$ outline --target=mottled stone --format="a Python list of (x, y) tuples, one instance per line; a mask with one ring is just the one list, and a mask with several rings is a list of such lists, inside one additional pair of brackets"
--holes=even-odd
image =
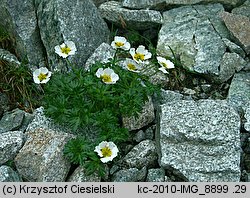
[(0, 26), (3, 26), (8, 32), (13, 39), (15, 39), (15, 50), (20, 61), (21, 60), (28, 60), (29, 63), (36, 66), (43, 66), (45, 63), (44, 49), (40, 38), (36, 15), (36, 10), (33, 3), (33, 0), (23, 0), (20, 4), (20, 0), (0, 0), (0, 11), (1, 9), (0, 16), (1, 20), (0, 21)]
[(1, 166), (0, 167), (0, 182), (22, 182), (22, 179), (20, 177), (12, 168), (5, 165)]
[(18, 60), (16, 56), (12, 54), (8, 51), (4, 49), (1, 49), (0, 47), (0, 57), (1, 61), (3, 61), (7, 62), (11, 64), (14, 64), (18, 66), (21, 64)]
[(102, 63), (106, 63), (110, 61), (110, 59), (114, 58), (115, 52), (115, 51), (110, 45), (106, 43), (102, 43), (94, 52), (88, 59), (86, 62), (85, 67), (87, 70), (94, 64), (99, 62)]
[(233, 79), (232, 80), (228, 93), (228, 95), (227, 99), (231, 105), (237, 109), (240, 113), (243, 113), (248, 106), (249, 108), (250, 94), (250, 72), (241, 72), (236, 74), (235, 74)]
[[(250, 132), (250, 106), (249, 106), (248, 106), (245, 111), (245, 115), (244, 116), (246, 120), (245, 124), (244, 122), (244, 127), (246, 131)], [(250, 105), (250, 101), (249, 104)]]
[(244, 68), (247, 64), (245, 60), (242, 57), (235, 53), (230, 53), (226, 52), (223, 56), (220, 63), (219, 71), (219, 75), (213, 78), (217, 80), (217, 81), (224, 82), (225, 82), (235, 74), (235, 72), (238, 72)]
[(225, 23), (226, 26), (235, 38), (238, 43), (243, 47), (247, 54), (250, 54), (250, 33), (249, 35), (250, 29), (250, 20), (248, 17), (240, 15), (232, 14), (227, 12), (223, 12), (221, 15), (222, 18)]
[(26, 132), (27, 139), (24, 145), (17, 155), (15, 159), (16, 168), (20, 175), (28, 181), (39, 182), (61, 182), (65, 181), (67, 175), (70, 168), (70, 162), (64, 158), (63, 152), (64, 146), (68, 140), (72, 139), (72, 135), (61, 132), (56, 132), (51, 130), (41, 129), (37, 129), (33, 131)]
[(143, 130), (139, 130), (135, 135), (133, 138), (133, 140), (137, 142), (142, 142), (140, 141), (145, 140), (146, 137), (144, 131)]
[(24, 140), (23, 133), (20, 131), (10, 131), (12, 132), (8, 132), (2, 133), (0, 135), (0, 164), (3, 164), (8, 161), (14, 158), (21, 148), (23, 144)]
[(3, 133), (9, 131), (13, 131), (19, 129), (21, 127), (24, 117), (24, 112), (22, 110), (16, 109), (10, 112), (7, 112), (5, 113), (0, 121), (0, 133)]
[(181, 94), (177, 92), (169, 90), (166, 90), (162, 89), (161, 92), (161, 104), (165, 104), (163, 103), (179, 100), (183, 100), (183, 97), (185, 97)]
[(246, 16), (250, 18), (250, 0), (246, 0), (241, 6), (235, 8), (230, 12), (233, 14), (241, 15)]
[(151, 10), (132, 10), (125, 8), (122, 7), (121, 3), (114, 1), (110, 1), (103, 4), (99, 7), (99, 10), (103, 18), (117, 25), (128, 28), (132, 28), (134, 30), (143, 30), (158, 26), (159, 25), (163, 22), (161, 13), (159, 11)]
[(124, 117), (123, 119), (123, 123), (124, 127), (130, 130), (130, 131), (139, 129), (143, 127), (148, 125), (150, 123), (154, 121), (155, 117), (154, 111), (154, 107), (151, 97), (148, 102), (146, 102), (144, 107), (143, 107), (142, 111), (139, 115), (138, 118), (132, 117)]
[(125, 164), (129, 166), (131, 168), (136, 168), (140, 169), (145, 166), (147, 167), (151, 167), (156, 164), (157, 158), (157, 154), (156, 149), (155, 142), (151, 140), (144, 140), (137, 145), (125, 156), (123, 160)]
[(145, 138), (151, 140), (155, 139), (154, 138), (155, 131), (156, 125), (152, 125), (152, 126), (146, 129), (145, 132)]
[(231, 53), (235, 53), (239, 55), (244, 58), (246, 55), (243, 49), (228, 39), (226, 38), (222, 38), (223, 42), (224, 42), (228, 49)]
[(101, 17), (97, 9), (92, 0), (77, 1), (75, 0), (72, 1), (68, 0), (35, 0), (35, 4), (37, 9), (37, 15), (40, 32), (43, 43), (46, 50), (49, 64), (52, 68), (60, 70), (65, 70), (65, 65), (69, 64), (55, 53), (54, 48), (57, 44), (58, 45), (67, 40), (73, 41), (76, 45), (77, 50), (76, 54), (72, 56), (67, 58), (72, 64), (76, 64), (78, 67), (82, 67), (88, 58), (100, 44), (104, 42), (108, 42), (109, 38), (109, 30), (107, 25)]
[(26, 131), (34, 131), (34, 130), (39, 128), (46, 129), (52, 129), (54, 131), (62, 131), (70, 133), (69, 129), (68, 129), (61, 125), (55, 124), (50, 118), (46, 117), (44, 111), (44, 107), (40, 106), (42, 107), (37, 108), (33, 113), (33, 117), (32, 121), (28, 124)]
[(158, 169), (149, 169), (148, 172), (146, 180), (148, 182), (164, 182), (165, 180), (165, 170), (161, 168), (156, 168)]
[(1, 93), (0, 91), (0, 107), (2, 108), (3, 112), (2, 112), (3, 114), (5, 110), (6, 111), (10, 108), (8, 107), (9, 103), (8, 97), (5, 93)]
[(159, 154), (159, 165), (165, 169), (167, 169), (171, 167), (177, 170), (190, 181), (226, 182), (227, 181), (235, 182), (240, 180), (240, 156), (241, 152), (240, 143), (240, 117), (233, 108), (228, 105), (226, 101), (200, 100), (196, 102), (192, 101), (181, 100), (167, 103), (160, 106), (159, 119), (159, 123), (157, 127), (156, 138), (157, 146)]
[(123, 0), (122, 2), (122, 6), (125, 7), (132, 9), (140, 9), (155, 8), (159, 8), (157, 9), (163, 8), (165, 4), (165, 0)]
[(180, 5), (184, 5), (197, 4), (201, 4), (205, 3), (203, 4), (212, 3), (220, 3), (224, 5), (225, 7), (230, 8), (234, 7), (243, 2), (241, 1), (243, 0), (165, 0), (167, 5), (170, 6), (176, 5), (174, 6)]
[(147, 171), (147, 170), (145, 167), (140, 170), (136, 168), (133, 168), (121, 170), (115, 173), (112, 178), (112, 182), (133, 182), (144, 181), (146, 177)]
[(91, 175), (87, 175), (85, 170), (83, 170), (85, 169), (79, 166), (72, 174), (67, 181), (68, 182), (101, 182), (101, 177), (96, 174), (96, 173)]
[[(165, 56), (172, 56), (172, 53), (169, 47), (170, 46), (175, 53), (179, 54), (181, 62), (190, 70), (204, 75), (215, 80), (216, 81), (223, 82), (228, 79), (234, 74), (235, 70), (239, 70), (245, 66), (241, 63), (245, 61), (233, 53), (226, 52), (227, 47), (222, 39), (223, 38), (229, 38), (229, 33), (219, 15), (224, 9), (222, 5), (218, 4), (213, 4), (209, 5), (205, 5), (185, 6), (167, 11), (163, 13), (164, 23), (160, 31), (157, 47), (158, 54)], [(238, 64), (238, 60), (241, 60), (239, 66)]]

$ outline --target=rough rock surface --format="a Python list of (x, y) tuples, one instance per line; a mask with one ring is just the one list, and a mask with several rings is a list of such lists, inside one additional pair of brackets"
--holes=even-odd
[(24, 117), (24, 112), (18, 109), (16, 109), (11, 112), (7, 112), (7, 113), (3, 115), (2, 119), (0, 121), (0, 133), (8, 132), (9, 131), (13, 131), (19, 129), (19, 128), (22, 124)]
[(165, 170), (161, 168), (156, 168), (158, 169), (149, 169), (148, 172), (146, 180), (148, 182), (164, 182), (165, 180)]
[(148, 167), (153, 166), (156, 164), (157, 158), (157, 154), (155, 144), (155, 142), (151, 140), (144, 140), (134, 147), (133, 148), (124, 158), (123, 160), (128, 167), (133, 168), (135, 167), (140, 169), (144, 167), (144, 166)]
[(240, 113), (244, 112), (247, 107), (249, 107), (250, 101), (250, 73), (248, 72), (241, 72), (236, 74), (235, 74), (233, 79), (232, 80), (228, 94), (227, 100), (229, 101), (230, 105), (231, 105), (237, 109)]
[(250, 18), (250, 0), (246, 0), (241, 6), (237, 7), (232, 10), (232, 14), (234, 14), (246, 16)]
[(51, 130), (38, 129), (34, 131), (30, 131), (26, 133), (27, 139), (24, 145), (15, 158), (15, 162), (17, 170), (23, 178), (29, 181), (38, 182), (60, 182), (65, 181), (67, 175), (70, 168), (70, 162), (64, 158), (63, 153), (63, 149), (65, 144), (71, 137), (71, 135), (65, 133), (55, 132)]
[(245, 50), (247, 54), (250, 54), (250, 33), (249, 35), (250, 29), (250, 19), (246, 16), (239, 15), (233, 14), (227, 12), (223, 12), (221, 15), (224, 22), (227, 27), (232, 34), (239, 43), (240, 44), (242, 45)]
[(133, 182), (144, 181), (145, 177), (146, 179), (147, 169), (145, 167), (141, 169), (140, 170), (136, 168), (133, 168), (121, 170), (117, 172), (113, 175), (112, 180), (114, 182)]
[(85, 170), (81, 167), (79, 165), (79, 167), (75, 169), (75, 170), (72, 174), (67, 181), (68, 182), (101, 182), (101, 178), (96, 174), (88, 175), (86, 175)]
[(23, 60), (28, 59), (29, 63), (35, 66), (43, 66), (45, 63), (44, 49), (40, 37), (39, 29), (37, 23), (36, 12), (35, 8), (33, 4), (33, 0), (23, 0), (21, 4), (19, 0), (0, 0), (0, 11), (1, 9), (0, 16), (1, 20), (0, 21), (0, 26), (2, 26), (9, 32), (10, 36), (14, 38), (16, 43), (15, 50), (18, 56), (19, 60)]
[(5, 165), (1, 166), (0, 167), (0, 182), (22, 182), (22, 180), (16, 172), (11, 168)]
[(102, 43), (94, 52), (88, 59), (86, 62), (85, 67), (88, 70), (91, 66), (92, 65), (98, 62), (105, 63), (109, 62), (109, 58), (110, 59), (114, 58), (115, 52), (115, 51), (110, 45), (106, 43)]
[(134, 30), (143, 30), (158, 26), (159, 25), (163, 22), (161, 13), (159, 11), (153, 10), (133, 10), (127, 9), (122, 7), (121, 3), (114, 1), (110, 1), (103, 4), (99, 7), (99, 10), (102, 16), (102, 17), (111, 22), (123, 27), (131, 28)]
[(17, 66), (21, 64), (18, 60), (16, 56), (12, 54), (8, 51), (0, 48), (0, 59), (7, 62), (11, 64), (13, 64), (17, 65)]
[(122, 2), (122, 6), (125, 7), (133, 9), (141, 9), (152, 8), (156, 8), (160, 6), (161, 4), (165, 4), (165, 0), (123, 0)]
[(201, 100), (196, 102), (182, 100), (180, 101), (174, 101), (161, 105), (161, 110), (159, 114), (159, 122), (156, 137), (159, 155), (159, 164), (164, 168), (172, 167), (176, 169), (190, 181), (206, 181), (210, 182), (229, 181), (240, 181), (240, 120), (239, 116), (232, 107), (228, 106), (225, 101)]
[(72, 1), (56, 0), (51, 1), (49, 0), (35, 0), (35, 4), (37, 8), (37, 14), (41, 37), (47, 53), (48, 61), (51, 67), (60, 70), (65, 70), (65, 66), (66, 62), (54, 52), (54, 47), (62, 43), (66, 40), (71, 40), (76, 44), (77, 52), (74, 56), (71, 56), (70, 61), (75, 64), (79, 67), (83, 66), (87, 59), (99, 45), (103, 42), (108, 42), (109, 32), (108, 28), (106, 24), (98, 12), (97, 8), (91, 0), (77, 1), (76, 0)]
[(139, 114), (138, 118), (132, 117), (125, 117), (121, 120), (123, 120), (123, 124), (125, 128), (129, 129), (130, 131), (134, 130), (139, 129), (149, 124), (154, 121), (155, 118), (154, 109), (153, 103), (151, 97), (148, 102), (146, 102), (143, 108), (141, 113)]
[(10, 132), (1, 133), (0, 136), (0, 164), (3, 164), (9, 160), (15, 159), (14, 158), (21, 148), (23, 144), (24, 140), (24, 136), (22, 132), (20, 131), (12, 131)]
[(166, 4), (169, 5), (183, 5), (198, 4), (198, 3), (202, 4), (205, 3), (203, 4), (212, 3), (220, 3), (226, 6), (227, 8), (230, 7), (230, 8), (235, 6), (243, 2), (241, 1), (243, 0), (166, 0)]
[(245, 115), (244, 116), (246, 120), (246, 124), (245, 122), (244, 124), (245, 131), (246, 129), (249, 133), (250, 131), (250, 107), (248, 107), (245, 112)]
[(230, 53), (226, 52), (226, 46), (222, 39), (223, 38), (229, 38), (229, 33), (221, 20), (219, 15), (224, 9), (222, 5), (218, 4), (214, 4), (210, 5), (205, 5), (185, 6), (167, 11), (163, 13), (164, 23), (159, 33), (159, 38), (157, 48), (158, 53), (163, 56), (172, 56), (172, 53), (168, 46), (170, 46), (176, 54), (180, 54), (180, 59), (183, 65), (187, 67), (192, 71), (209, 76), (215, 80), (221, 82), (228, 80), (235, 72), (241, 70), (245, 65), (245, 61), (240, 56), (236, 56), (235, 53)]

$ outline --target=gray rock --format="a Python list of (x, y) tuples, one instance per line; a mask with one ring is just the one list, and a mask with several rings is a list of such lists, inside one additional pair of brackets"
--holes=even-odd
[(1, 61), (4, 61), (9, 63), (10, 64), (14, 64), (18, 66), (21, 64), (18, 60), (16, 56), (12, 54), (8, 51), (4, 49), (1, 49), (0, 47), (0, 57)]
[(234, 72), (238, 72), (244, 68), (247, 64), (245, 60), (242, 57), (235, 53), (230, 53), (226, 52), (223, 56), (220, 64), (219, 71), (219, 75), (214, 78), (215, 79), (217, 79), (217, 81), (224, 82), (226, 81), (236, 73)]
[(249, 36), (250, 28), (250, 18), (246, 17), (247, 16), (232, 14), (227, 12), (223, 12), (221, 15), (222, 18), (225, 23), (225, 24), (228, 29), (232, 34), (237, 42), (243, 47), (247, 54), (250, 54), (250, 34)]
[(165, 104), (163, 103), (179, 100), (183, 100), (183, 95), (177, 92), (169, 90), (166, 90), (162, 89), (161, 92), (161, 104)]
[(94, 64), (99, 62), (102, 63), (107, 63), (111, 60), (110, 59), (114, 58), (115, 52), (115, 51), (110, 45), (106, 43), (102, 43), (94, 52), (88, 59), (86, 62), (85, 67), (87, 70)]
[(133, 168), (121, 170), (115, 173), (112, 178), (112, 182), (133, 182), (144, 181), (146, 177), (147, 171), (147, 170), (145, 167), (140, 170), (136, 168)]
[(246, 0), (241, 6), (235, 8), (230, 12), (233, 14), (241, 15), (246, 16), (250, 18), (250, 0)]
[(165, 0), (123, 0), (122, 5), (124, 7), (126, 7), (132, 9), (140, 9), (157, 8), (163, 8), (165, 4)]
[(145, 140), (146, 136), (143, 130), (139, 130), (135, 135), (133, 138), (133, 140), (137, 142), (141, 142), (141, 141)]
[(146, 180), (148, 182), (164, 182), (165, 180), (165, 170), (161, 168), (156, 168), (158, 169), (149, 169), (148, 172)]
[(169, 5), (173, 6), (173, 5), (177, 6), (178, 5), (183, 5), (198, 4), (198, 3), (200, 4), (205, 3), (203, 4), (212, 3), (219, 3), (223, 4), (226, 8), (231, 8), (236, 6), (241, 3), (242, 3), (242, 0), (166, 0), (166, 4)]
[(165, 169), (172, 168), (177, 170), (190, 181), (204, 181), (213, 182), (240, 181), (240, 155), (241, 151), (240, 144), (240, 118), (233, 108), (229, 106), (225, 101), (201, 100), (196, 102), (192, 101), (181, 100), (167, 103), (160, 106), (161, 110), (159, 113), (159, 123), (157, 127), (156, 139), (159, 155), (159, 165)]
[(155, 139), (154, 138), (155, 130), (156, 126), (154, 125), (152, 125), (152, 126), (146, 129), (145, 132), (145, 138), (151, 140)]
[[(204, 5), (186, 6), (174, 9), (164, 12), (164, 23), (160, 31), (157, 47), (158, 53), (163, 56), (172, 56), (172, 51), (169, 49), (169, 45), (177, 55), (179, 53), (181, 62), (190, 70), (207, 76), (217, 81), (222, 82), (228, 79), (232, 76), (232, 71), (234, 71), (235, 67), (238, 63), (236, 59), (241, 59), (233, 53), (229, 53), (225, 55), (226, 51), (226, 46), (222, 39), (223, 38), (229, 38), (229, 33), (222, 21), (219, 15), (224, 9), (222, 5), (218, 4), (214, 4), (210, 5)], [(241, 63), (237, 68), (237, 70), (242, 67)], [(230, 59), (230, 61), (225, 61), (226, 57)], [(224, 62), (220, 61), (224, 58)], [(223, 67), (222, 71), (219, 67)]]
[(37, 23), (36, 12), (35, 8), (33, 4), (33, 0), (23, 0), (20, 4), (20, 1), (16, 0), (0, 0), (0, 18), (2, 19), (0, 22), (0, 26), (2, 26), (7, 30), (11, 37), (15, 39), (15, 50), (20, 61), (21, 60), (25, 60), (27, 59), (30, 64), (38, 66), (44, 66), (45, 62), (44, 50), (40, 36), (39, 29)]
[(132, 117), (125, 117), (121, 120), (123, 120), (123, 126), (131, 131), (134, 130), (141, 129), (143, 127), (148, 125), (149, 123), (153, 122), (155, 118), (154, 109), (153, 103), (151, 98), (148, 99), (150, 100), (146, 102), (144, 107), (143, 107), (142, 111), (139, 115), (138, 118)]
[(9, 131), (13, 131), (19, 129), (21, 127), (24, 117), (24, 112), (22, 110), (16, 109), (10, 112), (7, 112), (5, 113), (0, 121), (0, 133), (3, 133)]
[(14, 158), (21, 148), (23, 144), (24, 140), (23, 133), (20, 131), (10, 131), (12, 132), (8, 132), (2, 133), (0, 135), (0, 164), (3, 164), (8, 161)]
[(103, 3), (108, 1), (110, 0), (92, 0), (93, 2), (96, 6), (97, 7), (98, 7)]
[[(244, 117), (245, 117), (246, 121), (244, 124), (244, 127), (246, 131), (250, 132), (250, 109), (249, 105), (246, 109)], [(249, 104), (250, 106), (250, 103)]]
[(52, 129), (54, 131), (59, 131), (70, 132), (69, 129), (68, 129), (61, 125), (60, 127), (59, 125), (54, 123), (51, 119), (45, 116), (44, 111), (44, 107), (40, 107), (34, 110), (32, 117), (33, 115), (33, 117), (32, 121), (28, 124), (26, 131), (34, 131), (34, 130), (39, 128), (46, 129)]
[(2, 108), (3, 112), (2, 112), (3, 114), (5, 110), (6, 111), (10, 108), (8, 107), (9, 103), (8, 96), (4, 93), (0, 93), (0, 107)]
[(39, 182), (61, 182), (65, 181), (67, 175), (70, 168), (70, 162), (65, 159), (63, 153), (64, 146), (68, 140), (72, 138), (72, 135), (61, 132), (56, 132), (51, 130), (41, 129), (37, 129), (34, 131), (30, 131), (26, 133), (27, 139), (24, 145), (15, 158), (15, 162), (17, 170), (23, 178), (24, 178), (28, 181)]
[(236, 108), (238, 112), (243, 113), (248, 106), (249, 108), (250, 94), (250, 73), (248, 72), (241, 72), (236, 74), (235, 74), (233, 79), (232, 80), (228, 93), (227, 99), (230, 104), (231, 105), (235, 108)]
[(11, 168), (5, 165), (1, 166), (0, 167), (0, 182), (22, 182), (22, 180), (16, 172)]
[(132, 28), (134, 30), (143, 30), (158, 26), (159, 25), (163, 22), (161, 13), (159, 11), (151, 10), (132, 10), (125, 8), (122, 7), (121, 3), (114, 1), (110, 1), (103, 4), (99, 7), (99, 10), (103, 18), (117, 25), (128, 28)]
[(101, 179), (97, 174), (87, 175), (85, 170), (83, 170), (85, 169), (79, 166), (72, 174), (67, 181), (68, 182), (101, 182)]
[(140, 169), (144, 167), (151, 167), (155, 165), (157, 161), (157, 154), (156, 149), (155, 142), (151, 140), (144, 140), (137, 145), (125, 156), (123, 160), (126, 165), (131, 168), (136, 168)]
[(34, 119), (34, 115), (26, 112), (24, 110), (24, 117), (21, 127), (20, 126), (19, 131), (25, 132), (28, 126), (32, 121)]
[(48, 62), (51, 67), (55, 69), (61, 70), (65, 70), (65, 65), (68, 63), (56, 54), (55, 55), (54, 47), (60, 44), (66, 40), (72, 40), (76, 45), (77, 50), (76, 54), (68, 58), (72, 64), (76, 64), (78, 67), (82, 67), (88, 58), (100, 44), (104, 42), (108, 42), (109, 32), (107, 25), (101, 17), (94, 3), (90, 0), (79, 1), (61, 0), (56, 0), (52, 1), (48, 0), (35, 0), (35, 4), (37, 9), (37, 16), (42, 40), (47, 52)]
[(246, 55), (243, 49), (228, 39), (226, 38), (222, 38), (223, 41), (231, 53), (236, 53), (242, 57), (244, 58)]

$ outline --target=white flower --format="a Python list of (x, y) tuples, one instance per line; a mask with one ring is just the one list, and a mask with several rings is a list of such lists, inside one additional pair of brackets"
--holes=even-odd
[(128, 70), (134, 72), (139, 73), (142, 68), (137, 62), (132, 59), (126, 58), (125, 60), (120, 62), (123, 67)]
[(130, 53), (133, 59), (138, 63), (142, 63), (146, 60), (151, 58), (152, 54), (147, 50), (146, 51), (145, 46), (141, 45), (135, 50), (135, 48), (131, 48), (130, 51)]
[(51, 73), (47, 68), (43, 67), (42, 67), (38, 69), (36, 69), (33, 73), (33, 79), (36, 84), (46, 83), (50, 80), (51, 74)]
[(166, 69), (170, 69), (175, 68), (174, 63), (169, 60), (166, 60), (165, 58), (157, 56), (156, 59), (157, 57), (158, 62), (161, 66), (162, 67), (158, 69), (164, 73), (168, 73)]
[(66, 42), (60, 45), (55, 46), (55, 53), (56, 53), (60, 56), (64, 58), (68, 57), (70, 55), (74, 55), (77, 50), (74, 42), (70, 41), (64, 41)]
[(114, 41), (112, 41), (111, 46), (116, 49), (121, 48), (119, 49), (128, 50), (130, 49), (130, 43), (128, 42), (127, 41), (125, 37), (115, 36), (114, 39)]
[(96, 75), (97, 77), (102, 79), (102, 81), (106, 84), (115, 84), (118, 79), (119, 81), (119, 76), (115, 73), (113, 69), (108, 68), (102, 69), (104, 68), (99, 68), (96, 73)]
[(98, 153), (97, 154), (102, 158), (100, 160), (104, 163), (109, 162), (107, 161), (112, 161), (117, 155), (119, 151), (116, 145), (112, 142), (103, 141), (97, 146), (96, 146), (94, 151)]

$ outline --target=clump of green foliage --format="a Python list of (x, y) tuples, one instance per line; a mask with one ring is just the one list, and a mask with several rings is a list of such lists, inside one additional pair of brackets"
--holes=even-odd
[[(45, 94), (43, 99), (46, 115), (50, 117), (56, 122), (70, 128), (77, 134), (77, 138), (69, 141), (65, 148), (65, 153), (72, 163), (84, 165), (90, 173), (97, 170), (101, 175), (104, 171), (104, 167), (96, 153), (93, 152), (96, 145), (102, 141), (111, 141), (117, 144), (128, 140), (128, 130), (122, 126), (122, 117), (138, 116), (149, 97), (160, 90), (159, 87), (150, 83), (147, 76), (129, 71), (120, 66), (116, 56), (114, 59), (107, 63), (97, 63), (92, 66), (89, 71), (83, 68), (74, 68), (68, 73), (55, 72), (50, 80), (44, 88)], [(97, 68), (112, 68), (115, 73), (119, 75), (119, 80), (114, 84), (104, 84), (96, 75)], [(97, 136), (90, 139), (92, 132)]]

